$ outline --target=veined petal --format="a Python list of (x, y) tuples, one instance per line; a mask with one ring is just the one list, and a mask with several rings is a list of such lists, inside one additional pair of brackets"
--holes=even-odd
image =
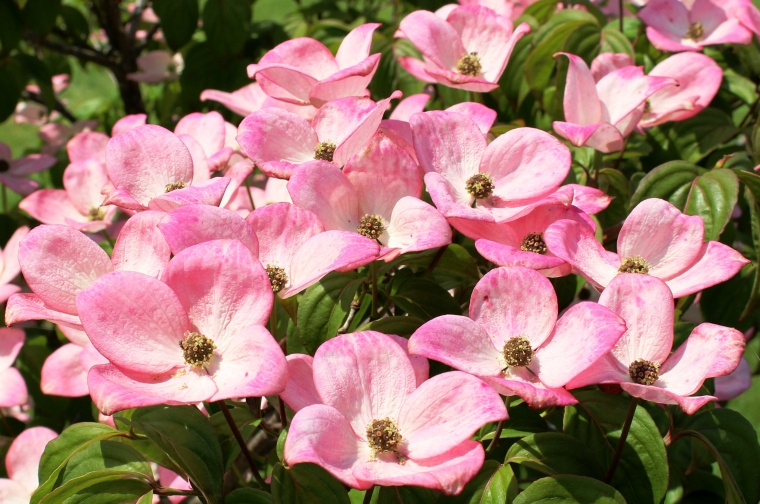
[(166, 214), (161, 213), (162, 219), (157, 225), (171, 248), (171, 252), (176, 255), (183, 250), (193, 245), (213, 240), (226, 239), (235, 239), (241, 241), (254, 255), (258, 257), (258, 241), (255, 234), (248, 223), (236, 213), (226, 209), (207, 205), (187, 205), (173, 210)]
[(152, 199), (149, 204), (149, 208), (153, 210), (158, 210), (167, 212), (184, 205), (201, 204), (216, 206), (220, 204), (226, 189), (230, 182), (230, 179), (226, 177), (217, 177), (180, 189), (175, 190), (165, 194), (160, 195)]
[(575, 125), (586, 126), (601, 123), (604, 119), (601, 102), (598, 95), (595, 82), (590, 70), (583, 59), (570, 53), (556, 53), (555, 57), (560, 54), (568, 57), (569, 63), (564, 94), (564, 115), (567, 122)]
[(82, 367), (80, 357), (83, 347), (73, 344), (66, 344), (57, 349), (45, 360), (41, 372), (41, 389), (44, 394), (68, 397), (78, 397), (88, 395), (89, 391), (87, 384), (87, 370)]
[(30, 495), (39, 485), (38, 474), (39, 463), (46, 445), (59, 434), (48, 428), (39, 426), (26, 429), (18, 435), (10, 447), (6, 456), (6, 466), (9, 477), (23, 486)]
[(671, 404), (678, 405), (686, 414), (692, 414), (707, 403), (716, 399), (716, 397), (707, 395), (703, 396), (684, 396), (676, 394), (668, 390), (654, 386), (641, 385), (636, 383), (620, 383), (621, 388), (632, 396), (640, 398), (644, 400), (661, 404)]
[(169, 262), (171, 251), (169, 245), (159, 229), (158, 225), (166, 214), (162, 212), (148, 210), (134, 215), (125, 223), (120, 232), (113, 249), (112, 259), (114, 270), (124, 270), (140, 272), (154, 277), (159, 278)]
[(417, 47), (426, 59), (434, 63), (439, 67), (450, 70), (455, 69), (459, 59), (466, 54), (466, 50), (457, 31), (448, 23), (433, 13), (428, 11), (419, 10), (411, 13), (402, 20), (399, 26), (399, 31)]
[(387, 229), (387, 247), (401, 249), (401, 253), (420, 251), (448, 245), (451, 241), (451, 229), (445, 218), (432, 206), (412, 196), (405, 196), (398, 200), (393, 209)]
[(339, 229), (355, 232), (360, 222), (359, 204), (356, 190), (343, 171), (330, 163), (322, 162), (299, 167), (293, 174), (287, 185), (288, 192), (296, 205), (315, 214), (327, 229)]
[(57, 189), (40, 189), (26, 197), (18, 204), (19, 208), (25, 211), (35, 219), (45, 224), (53, 224), (66, 225), (68, 220), (83, 223), (87, 222), (87, 218), (75, 207), (65, 190)]
[(323, 107), (326, 103), (346, 97), (357, 96), (363, 96), (368, 94), (367, 88), (378, 67), (381, 55), (377, 53), (369, 56), (356, 64), (340, 70), (328, 77), (314, 84), (309, 93), (309, 103), (315, 107)]
[(26, 404), (29, 400), (28, 391), (24, 379), (17, 368), (10, 367), (5, 369), (0, 369), (0, 380), (2, 380), (3, 386), (0, 396), (0, 407), (4, 408), (22, 405)]
[(711, 241), (702, 244), (695, 262), (689, 267), (674, 277), (667, 280), (666, 283), (673, 293), (674, 298), (682, 297), (699, 291), (733, 277), (744, 266), (750, 262), (739, 252), (728, 246), (716, 241)]
[(322, 400), (317, 392), (313, 376), (313, 356), (302, 354), (291, 354), (286, 356), (288, 369), (288, 378), (285, 389), (279, 394), (280, 398), (296, 413), (302, 409), (313, 404), (321, 404)]

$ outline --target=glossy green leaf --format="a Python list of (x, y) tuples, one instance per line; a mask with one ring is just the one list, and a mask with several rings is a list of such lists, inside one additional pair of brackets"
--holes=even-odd
[(737, 397), (728, 401), (727, 407), (739, 413), (747, 419), (753, 427), (760, 440), (760, 410), (757, 406), (760, 402), (760, 375), (752, 376), (750, 387)]
[(695, 163), (700, 161), (720, 146), (732, 139), (741, 131), (734, 126), (730, 117), (723, 111), (712, 108), (708, 108), (688, 120), (674, 123), (670, 128), (669, 137), (681, 159)]
[(705, 224), (705, 240), (717, 240), (730, 219), (738, 199), (739, 181), (733, 170), (723, 169), (716, 169), (699, 176), (693, 182), (683, 210), (685, 214), (701, 216)]
[(379, 319), (365, 324), (357, 329), (357, 331), (373, 330), (387, 334), (391, 334), (403, 336), (409, 336), (421, 326), (425, 321), (419, 318), (411, 316), (393, 316)]
[(286, 470), (279, 462), (275, 467), (272, 474), (272, 494), (274, 502), (278, 504), (309, 504), (313, 503), (328, 504), (349, 504), (350, 500), (344, 486), (325, 470), (314, 464), (298, 464)]
[(411, 316), (427, 320), (446, 314), (461, 314), (462, 310), (457, 302), (452, 298), (450, 294), (434, 281), (425, 278), (398, 275), (394, 280), (391, 297), (396, 306), (402, 309)]
[(198, 491), (202, 500), (207, 504), (215, 504), (222, 501), (222, 478), (224, 470), (221, 448), (218, 441), (216, 432), (207, 418), (194, 406), (158, 406), (139, 409), (132, 415), (132, 424), (136, 432), (147, 436), (166, 453), (173, 463), (187, 474), (193, 487)]
[(93, 472), (68, 481), (44, 497), (40, 504), (122, 504), (128, 502), (136, 502), (145, 494), (151, 492), (151, 484), (139, 479), (135, 479), (131, 472), (103, 470)]
[(313, 354), (322, 343), (336, 336), (338, 331), (350, 310), (351, 303), (364, 280), (353, 273), (339, 273), (335, 272), (328, 275), (305, 291), (299, 303), (297, 319), (297, 327), (300, 341), (310, 354)]
[[(209, 419), (217, 434), (220, 446), (222, 450), (225, 469), (228, 469), (232, 463), (240, 454), (240, 447), (236, 440), (222, 411), (211, 415)], [(249, 439), (262, 420), (259, 418), (255, 418), (249, 408), (245, 407), (229, 407), (230, 414), (244, 439)]]
[(512, 501), (519, 491), (518, 482), (510, 466), (500, 464), (494, 460), (486, 460), (481, 469), (467, 484), (461, 493), (455, 496), (444, 496), (438, 500), (442, 504), (501, 504)]
[[(514, 504), (626, 504), (626, 499), (614, 488), (595, 479), (585, 477), (568, 475), (560, 475), (540, 479), (534, 482), (529, 486), (514, 500)], [(643, 501), (630, 501), (634, 502), (645, 502)]]
[(557, 0), (538, 0), (537, 2), (533, 3), (526, 8), (523, 15), (528, 15), (534, 17), (538, 22), (544, 23), (550, 19), (553, 14), (557, 12), (557, 6), (560, 2)]
[(226, 58), (239, 53), (248, 38), (250, 27), (252, 0), (220, 0), (206, 2), (202, 15), (203, 27), (212, 48), (219, 55)]
[(597, 457), (584, 442), (569, 435), (555, 432), (542, 432), (521, 439), (511, 446), (506, 455), (505, 463), (513, 463), (525, 466), (550, 476), (561, 474), (571, 474), (599, 479), (604, 477), (605, 471)]
[(24, 19), (26, 26), (39, 35), (44, 35), (50, 31), (54, 25), (61, 8), (61, 0), (27, 0), (22, 10), (22, 15)]
[[(539, 410), (531, 409), (525, 402), (516, 406), (509, 406), (509, 418), (504, 421), (499, 437), (500, 439), (519, 438), (548, 430), (547, 424), (540, 414)], [(475, 438), (481, 441), (490, 441), (495, 436), (495, 430), (490, 426), (483, 428), (488, 430), (486, 434)]]
[(177, 51), (190, 41), (198, 26), (199, 14), (199, 9), (198, 0), (153, 0), (152, 7), (158, 17), (159, 17), (162, 31), (169, 47)]
[(701, 300), (699, 305), (704, 321), (734, 327), (744, 331), (749, 328), (757, 317), (757, 312), (749, 313), (747, 318), (741, 321), (739, 319), (752, 294), (756, 266), (752, 265), (743, 268), (738, 274), (726, 281), (703, 290), (701, 294)]
[(136, 477), (141, 477), (148, 481), (153, 481), (153, 474), (149, 464), (136, 450), (124, 444), (109, 440), (104, 440), (88, 444), (86, 448), (75, 453), (68, 461), (60, 477), (64, 482), (74, 478), (85, 476), (89, 473), (101, 471), (120, 471), (126, 473), (131, 473)]
[(630, 204), (631, 209), (645, 199), (652, 198), (659, 198), (667, 200), (679, 208), (683, 209), (691, 189), (691, 185), (698, 176), (706, 172), (706, 170), (691, 163), (683, 161), (670, 161), (654, 168), (640, 181), (631, 199)]
[(632, 46), (630, 42), (623, 33), (620, 32), (618, 26), (618, 21), (617, 19), (602, 28), (601, 39), (600, 53), (608, 52), (617, 53), (625, 53), (634, 58), (635, 54)]
[(39, 476), (40, 485), (31, 497), (31, 504), (39, 503), (41, 499), (53, 490), (58, 483), (59, 476), (66, 468), (67, 463), (79, 452), (86, 449), (90, 444), (118, 436), (125, 436), (125, 434), (105, 424), (86, 422), (71, 425), (47, 445), (40, 461)]
[(272, 495), (260, 490), (248, 488), (239, 488), (234, 490), (225, 496), (225, 504), (272, 504), (273, 500)]
[(430, 489), (410, 486), (403, 486), (399, 487), (377, 487), (376, 492), (378, 492), (377, 504), (429, 504), (436, 503), (441, 494)]
[(746, 103), (750, 105), (756, 101), (757, 97), (755, 85), (751, 80), (730, 68), (723, 71), (723, 76), (722, 87), (726, 88), (731, 93), (739, 98)]
[(727, 497), (735, 495), (734, 484), (744, 499), (734, 501), (752, 503), (760, 501), (760, 481), (757, 477), (757, 470), (760, 465), (760, 445), (757, 438), (757, 434), (749, 421), (739, 413), (729, 409), (722, 408), (702, 411), (691, 417), (685, 426), (687, 432), (696, 432), (700, 441), (706, 444), (717, 461), (721, 472)]
[[(633, 420), (620, 461), (610, 484), (621, 492), (629, 502), (644, 503), (659, 503), (665, 495), (668, 485), (668, 463), (664, 442), (657, 427), (649, 414), (643, 406), (639, 405), (636, 409)], [(609, 467), (619, 440), (620, 432), (628, 410), (630, 400), (620, 396), (609, 395), (599, 391), (579, 391), (574, 394), (579, 401), (578, 405), (569, 406), (565, 408), (563, 427), (564, 432), (576, 438), (588, 446), (591, 451), (601, 458), (604, 469)]]

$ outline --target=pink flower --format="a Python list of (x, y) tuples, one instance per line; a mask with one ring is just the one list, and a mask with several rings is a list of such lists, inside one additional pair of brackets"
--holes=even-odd
[(7, 504), (29, 504), (32, 493), (39, 487), (38, 470), (41, 457), (46, 446), (49, 442), (57, 437), (57, 433), (45, 427), (33, 427), (23, 431), (11, 444), (5, 458), (5, 465), (10, 479), (0, 478), (0, 502)]
[(618, 237), (617, 253), (606, 251), (587, 228), (566, 220), (555, 222), (544, 232), (544, 240), (552, 253), (570, 263), (574, 269), (598, 289), (605, 288), (618, 273), (627, 272), (643, 273), (662, 279), (670, 288), (675, 298), (688, 295), (731, 278), (749, 261), (732, 248), (717, 241), (704, 242), (704, 223), (700, 217), (683, 215), (676, 207), (664, 200), (653, 198), (642, 201), (636, 206), (623, 224)]
[[(195, 165), (197, 162), (206, 163), (208, 172), (218, 171), (225, 168), (234, 150), (226, 145), (226, 123), (219, 112), (210, 112), (206, 114), (200, 113), (191, 113), (180, 119), (175, 128), (174, 132), (194, 154), (192, 148), (196, 148), (186, 139), (189, 137), (196, 142), (201, 149), (197, 156), (193, 155)], [(208, 173), (202, 175), (198, 173), (199, 169), (196, 166), (193, 181), (198, 182), (208, 179)]]
[(162, 277), (163, 281), (136, 272), (118, 271), (101, 277), (77, 296), (77, 307), (85, 330), (96, 349), (111, 362), (91, 368), (88, 379), (91, 396), (101, 412), (109, 414), (128, 408), (160, 404), (185, 404), (279, 393), (285, 386), (287, 367), (282, 350), (263, 325), (268, 319), (273, 300), (266, 271), (242, 243), (232, 240), (218, 240), (200, 244), (184, 250), (172, 259)]
[(641, 106), (647, 98), (662, 88), (673, 84), (674, 80), (669, 78), (645, 76), (641, 67), (629, 66), (620, 68), (609, 73), (596, 82), (585, 62), (578, 56), (567, 53), (558, 53), (568, 57), (569, 63), (563, 102), (565, 121), (555, 121), (553, 125), (554, 131), (575, 146), (588, 146), (605, 153), (617, 151), (623, 148), (625, 139), (633, 130), (638, 123), (643, 113)]
[[(112, 204), (128, 210), (144, 210), (149, 209), (166, 211), (185, 204), (198, 203), (219, 205), (230, 180), (224, 177), (208, 179), (208, 167), (195, 166), (190, 152), (181, 139), (162, 127), (151, 125), (143, 125), (116, 136), (108, 142), (106, 157), (106, 165), (114, 190), (108, 194), (104, 204)], [(193, 182), (195, 169), (205, 170), (206, 181), (198, 183)]]
[(69, 125), (58, 122), (51, 122), (44, 125), (39, 130), (38, 135), (45, 144), (42, 148), (42, 153), (51, 155), (57, 153), (71, 139), (79, 133), (89, 131), (93, 131), (99, 123), (95, 120), (88, 121), (77, 121), (73, 124)]
[[(446, 220), (435, 208), (419, 199), (422, 192), (422, 176), (417, 164), (396, 141), (382, 133), (378, 133), (367, 147), (350, 159), (343, 170), (326, 163), (304, 165), (295, 171), (287, 186), (295, 204), (316, 214), (327, 229), (339, 229), (356, 232), (382, 244), (381, 257), (388, 261), (403, 253), (420, 251), (447, 245), (451, 242), (451, 230)], [(387, 181), (382, 184), (377, 184), (379, 174)]]
[(172, 54), (164, 50), (155, 50), (142, 55), (138, 57), (137, 62), (140, 71), (127, 74), (127, 78), (134, 81), (154, 84), (166, 81), (176, 80), (184, 67), (184, 62), (181, 53)]
[(246, 219), (258, 238), (259, 244), (259, 259), (267, 270), (273, 291), (282, 299), (292, 296), (314, 284), (331, 271), (350, 271), (373, 261), (379, 256), (379, 247), (376, 242), (354, 232), (338, 230), (326, 231), (316, 215), (309, 211), (288, 203), (277, 203), (254, 210)]
[(362, 96), (377, 68), (380, 58), (380, 54), (369, 55), (373, 32), (381, 25), (374, 23), (367, 23), (359, 26), (347, 34), (335, 56), (322, 43), (310, 38), (297, 38), (284, 42), (265, 54), (259, 62), (248, 66), (248, 75), (259, 82), (263, 91), (272, 98), (298, 104), (310, 104), (318, 108), (327, 102), (349, 96)]
[(712, 0), (689, 0), (682, 2), (678, 0), (650, 0), (639, 13), (639, 17), (647, 26), (646, 33), (650, 41), (657, 49), (674, 52), (683, 51), (699, 51), (708, 45), (732, 43), (749, 44), (752, 39), (752, 32), (740, 23), (738, 19), (732, 17), (728, 10), (728, 5)]
[(11, 283), (17, 276), (21, 270), (20, 268), (18, 256), (20, 242), (26, 237), (29, 232), (29, 227), (23, 226), (16, 230), (6, 244), (5, 248), (0, 250), (0, 304), (4, 303), (11, 295), (21, 290), (20, 287)]
[(538, 0), (458, 0), (459, 5), (479, 5), (490, 8), (498, 14), (514, 21), (521, 16), (525, 9), (530, 5), (536, 2)]
[(26, 404), (29, 400), (28, 392), (24, 379), (18, 370), (12, 366), (18, 355), (25, 341), (25, 334), (23, 330), (14, 328), (0, 328), (0, 381), (3, 385), (0, 391), (0, 408), (7, 408)]
[(13, 160), (11, 149), (7, 144), (0, 142), (0, 183), (21, 195), (26, 195), (31, 193), (39, 186), (38, 182), (28, 178), (28, 175), (45, 170), (55, 165), (57, 161), (55, 157), (45, 154), (33, 154)]
[(314, 384), (322, 403), (304, 407), (293, 418), (284, 447), (284, 459), (290, 465), (307, 462), (319, 464), (345, 484), (358, 489), (370, 489), (373, 485), (392, 486), (412, 485), (436, 489), (448, 494), (458, 494), (480, 468), (485, 457), (481, 443), (468, 438), (486, 423), (508, 418), (503, 402), (493, 390), (475, 377), (459, 372), (444, 373), (428, 380), (418, 386), (412, 365), (403, 349), (389, 337), (381, 333), (366, 331), (337, 337), (326, 342), (316, 352), (313, 363)]
[(626, 329), (622, 319), (606, 308), (591, 302), (581, 302), (571, 307), (557, 320), (557, 297), (549, 280), (534, 270), (517, 266), (492, 270), (479, 281), (472, 293), (469, 316), (443, 315), (423, 324), (410, 338), (409, 353), (417, 353), (480, 377), (503, 395), (519, 395), (533, 408), (577, 403), (576, 399), (562, 387), (612, 348)]
[(405, 17), (401, 22), (395, 37), (409, 39), (423, 55), (422, 61), (412, 57), (399, 57), (399, 63), (413, 76), (425, 82), (437, 82), (450, 87), (479, 92), (487, 92), (496, 89), (516, 42), (531, 29), (527, 23), (521, 23), (514, 32), (512, 22), (488, 8), (477, 5), (467, 5), (445, 11), (445, 19), (429, 11), (415, 11)]
[(547, 133), (533, 128), (517, 128), (503, 134), (487, 145), (485, 135), (476, 123), (465, 115), (456, 112), (435, 111), (415, 114), (410, 119), (417, 158), (425, 174), (425, 184), (436, 207), (457, 229), (461, 221), (480, 221), (497, 222), (514, 219), (530, 211), (530, 206), (555, 192), (570, 170), (570, 153), (566, 146)]
[(745, 347), (744, 337), (738, 330), (709, 323), (699, 324), (687, 339), (672, 355), (674, 310), (671, 290), (659, 279), (643, 275), (623, 274), (615, 278), (600, 296), (599, 303), (621, 316), (626, 321), (627, 331), (610, 352), (568, 383), (568, 389), (596, 383), (617, 383), (632, 396), (663, 404), (678, 404), (686, 413), (692, 414), (704, 404), (717, 398), (711, 396), (690, 397), (699, 390), (705, 379), (730, 374), (738, 365)]
[(42, 366), (40, 387), (42, 392), (48, 395), (54, 395), (66, 397), (81, 397), (89, 394), (89, 388), (87, 384), (87, 376), (91, 367), (98, 364), (105, 364), (109, 361), (96, 350), (83, 330), (73, 328), (58, 324), (58, 329), (69, 339), (70, 343), (65, 344), (48, 356)]
[(351, 97), (339, 99), (326, 104), (321, 108), (311, 123), (297, 115), (278, 108), (265, 108), (253, 113), (244, 119), (240, 125), (237, 140), (244, 152), (269, 176), (288, 179), (298, 165), (317, 160), (323, 160), (341, 167), (357, 152), (367, 145), (379, 126), (383, 115), (390, 104), (390, 100), (402, 96), (398, 91), (377, 103), (366, 97)]
[(281, 108), (294, 113), (308, 120), (313, 119), (318, 109), (310, 105), (300, 105), (274, 99), (265, 94), (258, 82), (254, 82), (230, 93), (218, 90), (207, 89), (202, 92), (200, 96), (201, 101), (213, 100), (220, 103), (235, 113), (245, 117), (258, 110), (269, 107)]
[(723, 77), (723, 70), (713, 59), (700, 53), (686, 52), (673, 55), (659, 63), (650, 71), (649, 76), (671, 77), (676, 80), (679, 85), (665, 87), (654, 93), (646, 100), (643, 114), (639, 124), (642, 129), (658, 125), (668, 121), (681, 121), (694, 116), (707, 107), (717, 93)]

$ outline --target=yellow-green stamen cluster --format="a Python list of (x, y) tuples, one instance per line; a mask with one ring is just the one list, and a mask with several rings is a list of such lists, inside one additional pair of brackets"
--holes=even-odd
[(521, 251), (527, 251), (532, 252), (540, 254), (546, 254), (547, 250), (547, 247), (542, 237), (542, 233), (530, 233), (524, 237), (521, 243)]
[(485, 173), (477, 173), (469, 178), (466, 182), (465, 188), (467, 192), (477, 199), (482, 199), (490, 197), (494, 188), (493, 180)]
[(476, 52), (472, 52), (467, 54), (460, 59), (457, 64), (457, 70), (459, 74), (470, 76), (476, 76), (480, 74), (482, 67), (479, 59)]
[(629, 365), (629, 375), (634, 382), (643, 385), (652, 385), (659, 377), (659, 371), (660, 363), (653, 362), (638, 358)]
[(315, 152), (314, 159), (318, 160), (322, 160), (332, 162), (334, 153), (336, 148), (336, 144), (329, 142), (321, 142), (316, 146)]
[(202, 367), (209, 363), (216, 348), (214, 342), (202, 334), (195, 332), (185, 331), (185, 340), (180, 340), (179, 344), (183, 351), (185, 363), (195, 367)]
[(282, 290), (287, 283), (288, 279), (284, 269), (278, 266), (272, 265), (266, 265), (266, 271), (268, 275), (273, 292), (277, 293)]
[(704, 26), (699, 22), (693, 22), (689, 27), (687, 31), (687, 38), (693, 40), (691, 41), (697, 42), (703, 38), (704, 34)]
[(368, 443), (375, 454), (379, 453), (396, 452), (401, 441), (402, 437), (394, 421), (387, 417), (380, 420), (374, 420), (368, 425), (366, 430)]
[(100, 207), (91, 207), (88, 212), (88, 216), (87, 216), (89, 221), (100, 221), (104, 219), (105, 215), (105, 210)]
[(181, 181), (179, 181), (175, 182), (169, 183), (165, 185), (165, 193), (167, 193), (171, 192), (175, 190), (182, 189), (186, 187), (185, 183)]
[(505, 363), (507, 368), (514, 367), (525, 367), (529, 365), (532, 359), (534, 353), (530, 345), (530, 343), (524, 336), (517, 336), (509, 339), (505, 344), (503, 348), (503, 354)]
[(618, 273), (631, 273), (648, 274), (651, 267), (646, 260), (639, 256), (633, 256), (625, 259), (625, 260), (618, 269)]
[(376, 240), (379, 238), (385, 229), (381, 217), (375, 214), (366, 214), (361, 217), (357, 232), (362, 235), (371, 239)]

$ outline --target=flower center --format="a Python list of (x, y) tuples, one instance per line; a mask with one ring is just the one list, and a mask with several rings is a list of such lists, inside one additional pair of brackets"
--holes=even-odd
[(165, 189), (165, 193), (168, 193), (178, 189), (181, 189), (186, 187), (185, 183), (181, 181), (176, 181), (178, 182), (174, 182), (166, 184)]
[(274, 265), (266, 265), (266, 271), (268, 275), (273, 292), (277, 293), (282, 290), (288, 281), (288, 278), (286, 274), (284, 269), (278, 266)]
[(98, 207), (93, 207), (89, 209), (87, 217), (89, 221), (99, 221), (103, 220), (105, 216), (105, 212), (102, 208)]
[(529, 365), (533, 356), (533, 351), (531, 348), (530, 343), (524, 336), (517, 336), (509, 339), (505, 344), (503, 350), (503, 354), (507, 369), (508, 367), (525, 367)]
[(487, 174), (481, 173), (477, 173), (471, 177), (466, 181), (465, 190), (477, 199), (481, 199), (488, 198), (492, 194), (494, 187), (493, 181)]
[(4, 173), (10, 170), (10, 163), (6, 160), (4, 159), (0, 159), (0, 173)]
[(639, 256), (633, 256), (625, 259), (625, 260), (618, 269), (618, 273), (633, 273), (648, 274), (651, 267), (649, 263), (646, 260)]
[(336, 146), (334, 143), (328, 142), (321, 142), (316, 146), (315, 152), (314, 159), (320, 160), (324, 160), (329, 162), (333, 162), (333, 157)]
[(639, 358), (630, 364), (629, 369), (629, 375), (634, 382), (643, 385), (652, 385), (659, 377), (659, 370), (660, 364)]
[(460, 59), (457, 64), (457, 71), (461, 74), (471, 76), (477, 76), (481, 72), (482, 68), (481, 64), (476, 52), (472, 52), (467, 54)]
[(368, 443), (374, 454), (392, 452), (397, 453), (398, 446), (402, 438), (394, 421), (387, 417), (380, 420), (375, 419), (368, 425), (366, 430)]
[(375, 214), (366, 214), (361, 217), (357, 232), (362, 235), (376, 241), (385, 229), (381, 217)]
[(521, 251), (527, 251), (532, 252), (540, 254), (546, 254), (547, 250), (547, 247), (542, 237), (542, 233), (530, 233), (524, 237), (521, 243)]
[(704, 29), (703, 25), (699, 22), (693, 22), (689, 27), (687, 31), (687, 38), (692, 40), (696, 42), (702, 39), (704, 35)]
[(185, 333), (185, 340), (180, 340), (179, 344), (183, 351), (185, 363), (198, 368), (202, 367), (209, 363), (216, 347), (213, 341), (200, 333), (187, 331)]

